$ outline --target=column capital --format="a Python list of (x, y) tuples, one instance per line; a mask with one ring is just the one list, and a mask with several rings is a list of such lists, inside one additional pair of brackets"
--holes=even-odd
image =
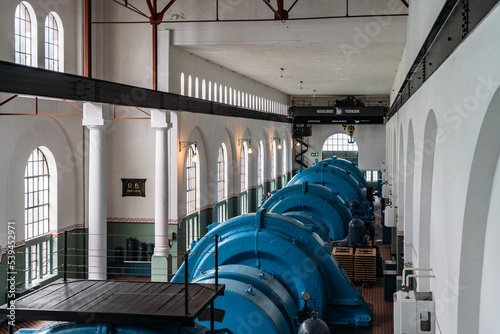
[(82, 125), (86, 126), (90, 129), (105, 129), (111, 124), (109, 109), (109, 105), (100, 103), (84, 102), (83, 107), (83, 116)]
[(167, 130), (171, 128), (172, 127), (172, 123), (170, 123), (170, 114), (168, 111), (164, 110), (152, 109), (151, 112), (151, 127), (156, 130)]

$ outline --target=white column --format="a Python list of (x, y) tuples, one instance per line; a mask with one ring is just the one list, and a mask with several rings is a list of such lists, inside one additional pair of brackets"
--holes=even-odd
[(84, 102), (83, 120), (82, 124), (89, 129), (89, 162), (88, 213), (89, 235), (88, 264), (88, 277), (92, 280), (107, 280), (107, 189), (106, 170), (106, 136), (105, 131), (112, 121), (109, 118), (109, 105), (105, 105), (98, 103), (92, 103)]
[(156, 132), (155, 167), (155, 243), (154, 254), (152, 260), (152, 281), (168, 281), (168, 256), (170, 252), (169, 246), (168, 229), (168, 216), (169, 218), (168, 201), (168, 131), (171, 127), (169, 120), (169, 113), (164, 110), (151, 110), (151, 126)]

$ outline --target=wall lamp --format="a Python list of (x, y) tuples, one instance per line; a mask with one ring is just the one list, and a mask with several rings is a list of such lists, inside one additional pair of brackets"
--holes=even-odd
[(251, 140), (249, 139), (239, 139), (238, 142), (238, 146), (240, 146), (244, 143), (242, 142), (247, 142), (248, 148), (247, 153), (252, 155), (253, 151), (251, 147)]
[(195, 147), (194, 154), (191, 159), (193, 163), (197, 163), (199, 160), (197, 153), (197, 142), (180, 141), (179, 144), (179, 152), (181, 152), (183, 148), (186, 148), (187, 146), (194, 145)]
[(272, 139), (273, 141), (276, 140), (278, 141), (277, 149), (281, 150), (282, 148), (281, 142), (281, 138), (277, 137), (273, 137)]

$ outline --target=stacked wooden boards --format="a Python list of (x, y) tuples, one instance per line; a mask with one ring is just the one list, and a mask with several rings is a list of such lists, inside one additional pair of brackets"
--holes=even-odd
[(359, 248), (355, 249), (350, 247), (334, 247), (332, 252), (335, 257), (351, 280), (355, 282), (376, 282), (376, 249), (372, 248)]

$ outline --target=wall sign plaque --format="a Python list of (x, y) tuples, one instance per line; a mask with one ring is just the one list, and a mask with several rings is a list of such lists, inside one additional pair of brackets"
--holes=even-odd
[(123, 197), (128, 196), (139, 196), (144, 197), (146, 196), (145, 189), (145, 185), (146, 179), (126, 179), (122, 178), (122, 195)]

